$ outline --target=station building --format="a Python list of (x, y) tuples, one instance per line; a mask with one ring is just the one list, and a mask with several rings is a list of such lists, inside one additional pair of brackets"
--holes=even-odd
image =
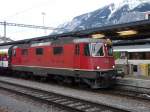
[(132, 45), (126, 46), (118, 46), (114, 47), (114, 55), (116, 60), (115, 61), (116, 64), (118, 68), (123, 70), (126, 75), (137, 76), (142, 77), (140, 76), (146, 77), (150, 77), (150, 44), (147, 44), (143, 45), (134, 45), (130, 46)]
[(145, 19), (150, 19), (150, 11), (146, 11), (148, 12), (145, 12)]

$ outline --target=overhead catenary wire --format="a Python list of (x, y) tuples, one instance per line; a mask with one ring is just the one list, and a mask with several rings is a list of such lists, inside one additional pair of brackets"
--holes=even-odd
[(0, 22), (0, 25), (13, 26), (24, 27), (31, 28), (35, 28), (42, 29), (53, 30), (57, 28), (51, 27), (42, 26), (34, 25), (22, 24), (16, 23), (2, 22)]
[(3, 25), (4, 27), (4, 37), (6, 37), (6, 33), (7, 31), (6, 26), (11, 26), (15, 27), (13, 26), (18, 27), (30, 28), (35, 29), (42, 29), (52, 31), (63, 30), (61, 29), (66, 30), (65, 28), (60, 28), (50, 27), (44, 26), (32, 25), (26, 24), (12, 23), (7, 22), (3, 21), (5, 22), (0, 22), (0, 25)]
[(7, 16), (0, 20), (9, 20), (7, 19), (12, 18), (22, 14), (30, 11), (36, 8), (42, 7), (49, 4), (46, 3), (50, 1), (48, 0), (44, 1), (43, 3), (43, 1), (38, 3), (38, 4), (31, 6), (23, 10), (16, 12), (13, 14)]

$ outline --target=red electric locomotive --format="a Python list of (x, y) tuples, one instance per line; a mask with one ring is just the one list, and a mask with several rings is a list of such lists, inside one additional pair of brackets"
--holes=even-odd
[(27, 44), (23, 44), (14, 46), (9, 49), (9, 64), (11, 68), (12, 69), (16, 71), (23, 71), (27, 73), (33, 73), (31, 74), (36, 75), (47, 76), (56, 79), (60, 81), (75, 82), (83, 82), (90, 86), (92, 88), (103, 88), (110, 87), (115, 81), (116, 76), (117, 78), (117, 73), (115, 69), (115, 67), (113, 55), (113, 51), (111, 45), (108, 41), (103, 39), (83, 38), (63, 38), (55, 40), (39, 41), (31, 42)]

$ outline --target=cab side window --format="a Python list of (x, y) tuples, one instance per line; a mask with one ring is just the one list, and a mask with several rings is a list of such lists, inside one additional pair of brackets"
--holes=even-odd
[(56, 55), (61, 55), (63, 52), (63, 47), (53, 47), (53, 54)]
[(79, 44), (76, 44), (75, 47), (75, 55), (80, 55), (80, 48)]
[(36, 55), (43, 55), (43, 48), (36, 48)]
[(86, 56), (90, 56), (90, 51), (89, 44), (85, 44), (84, 47), (84, 55)]
[(22, 50), (21, 54), (24, 55), (28, 55), (28, 49), (22, 49)]

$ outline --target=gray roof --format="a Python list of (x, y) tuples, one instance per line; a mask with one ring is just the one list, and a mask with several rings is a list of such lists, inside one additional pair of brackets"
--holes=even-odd
[(115, 46), (113, 47), (114, 51), (118, 51), (122, 52), (120, 51), (134, 52), (150, 52), (150, 44), (145, 44), (147, 45), (137, 45), (123, 46)]

